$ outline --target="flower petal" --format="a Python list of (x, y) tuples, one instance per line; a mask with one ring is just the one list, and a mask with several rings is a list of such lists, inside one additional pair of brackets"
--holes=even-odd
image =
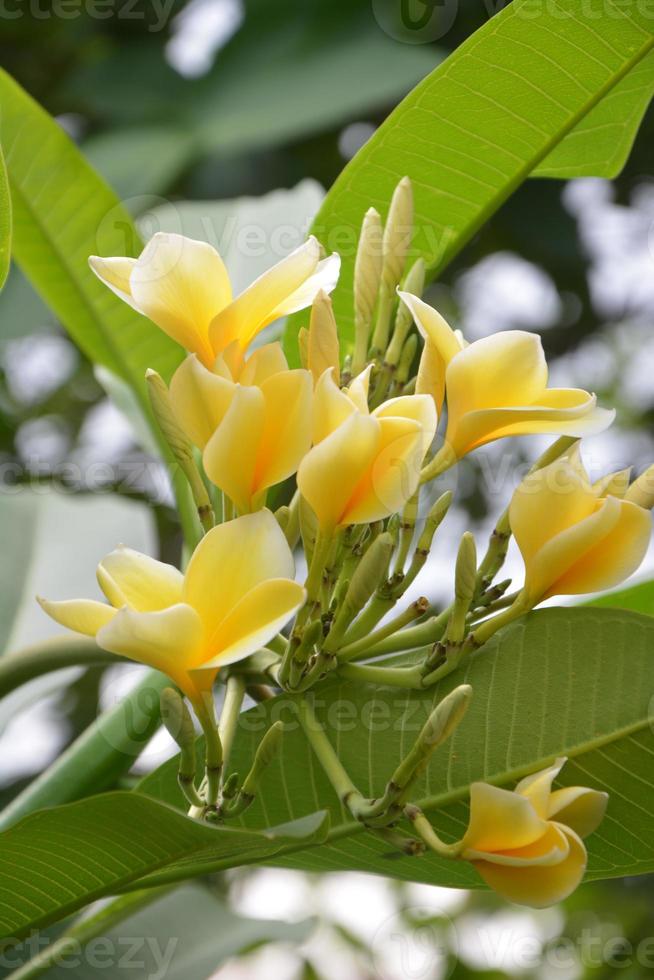
[(413, 294), (398, 290), (399, 297), (406, 304), (412, 315), (419, 331), (425, 339), (430, 341), (436, 349), (445, 366), (462, 350), (462, 343), (450, 326), (438, 312), (421, 299)]
[(555, 818), (557, 822), (571, 828), (579, 837), (584, 838), (594, 832), (601, 822), (605, 814), (609, 798), (607, 793), (583, 787), (566, 787), (552, 792), (548, 807), (548, 818)]
[(489, 852), (472, 849), (466, 849), (464, 856), (466, 860), (483, 862), (506, 867), (523, 868), (558, 864), (567, 857), (570, 849), (567, 837), (557, 825), (551, 822), (546, 822), (542, 836), (530, 844), (520, 848)]
[(529, 800), (540, 817), (546, 819), (550, 816), (549, 805), (552, 783), (567, 761), (567, 757), (560, 757), (550, 766), (538, 772), (531, 774), (524, 778), (517, 784), (515, 791)]
[(280, 317), (289, 315), (310, 306), (320, 292), (331, 293), (335, 287), (340, 273), (340, 257), (337, 253), (333, 253), (320, 261), (319, 261), (313, 274), (306, 279), (294, 292), (289, 295), (271, 312), (269, 322)]
[(166, 674), (188, 693), (189, 688), (186, 676), (188, 670), (202, 663), (204, 631), (202, 623), (196, 611), (184, 603), (179, 603), (166, 609), (154, 612), (139, 612), (125, 607), (117, 612), (111, 620), (99, 630), (96, 638), (98, 645), (104, 649), (155, 668)]
[(341, 425), (312, 449), (302, 461), (298, 470), (297, 481), (301, 494), (313, 510), (323, 531), (330, 531), (346, 520), (350, 499), (364, 476), (375, 460), (380, 440), (380, 422), (372, 417), (355, 412)]
[(334, 379), (334, 372), (332, 368), (327, 368), (318, 381), (315, 388), (313, 418), (313, 441), (316, 445), (332, 433), (356, 412), (356, 405), (346, 392), (340, 390)]
[(510, 901), (536, 908), (542, 908), (555, 904), (570, 895), (580, 884), (586, 867), (587, 859), (586, 851), (582, 841), (573, 832), (561, 827), (568, 839), (569, 849), (567, 857), (559, 863), (551, 865), (531, 865), (527, 867), (513, 867), (501, 866), (484, 861), (475, 862), (475, 867), (487, 884), (499, 894)]
[(100, 629), (116, 615), (116, 609), (102, 602), (84, 599), (74, 600), (52, 601), (37, 597), (38, 602), (45, 613), (62, 626), (79, 633), (94, 637)]
[(248, 656), (266, 644), (288, 621), (295, 612), (303, 605), (306, 595), (304, 588), (295, 582), (287, 579), (272, 579), (260, 583), (247, 593), (218, 625), (209, 641), (209, 646), (213, 653), (212, 659), (204, 663), (204, 667), (220, 667), (236, 662)]
[(236, 384), (210, 370), (198, 359), (197, 355), (193, 354), (185, 359), (173, 375), (170, 385), (170, 395), (173, 411), (180, 426), (191, 441), (200, 448), (204, 448), (218, 426), (224, 419), (236, 391)]
[(230, 342), (237, 340), (242, 349), (246, 348), (257, 333), (280, 314), (276, 312), (316, 270), (320, 259), (320, 247), (316, 238), (310, 237), (304, 244), (259, 277), (230, 304), (216, 313), (210, 328), (211, 342), (216, 354), (226, 348)]
[(430, 337), (426, 337), (424, 347), (420, 358), (416, 383), (416, 393), (429, 395), (433, 399), (437, 413), (441, 412), (444, 400), (445, 390), (445, 362)]
[(177, 568), (121, 545), (105, 557), (99, 564), (97, 570), (98, 583), (113, 606), (119, 608), (126, 605), (138, 611), (153, 611), (163, 609), (181, 601), (182, 595), (183, 575)]
[(255, 470), (253, 492), (258, 493), (286, 479), (296, 471), (302, 459), (308, 452), (311, 446), (312, 436), (313, 379), (309, 371), (298, 369), (277, 373), (262, 383), (261, 388), (265, 401), (265, 418)]
[(239, 383), (243, 385), (261, 385), (265, 380), (278, 373), (288, 371), (288, 364), (281, 345), (278, 341), (261, 346), (253, 352), (246, 362), (238, 378)]
[(423, 459), (432, 442), (437, 428), (438, 419), (434, 402), (432, 398), (425, 394), (421, 395), (417, 394), (397, 397), (389, 400), (380, 405), (372, 414), (378, 418), (392, 417), (412, 419), (418, 422), (422, 431)]
[(231, 301), (231, 289), (226, 269), (218, 253), (211, 245), (175, 234), (157, 233), (150, 239), (131, 273), (131, 293), (138, 308), (170, 336), (190, 352), (197, 353), (208, 368), (214, 361), (214, 353), (209, 340), (209, 328), (212, 318)]
[(230, 497), (240, 512), (246, 512), (251, 509), (255, 490), (255, 473), (265, 422), (265, 399), (261, 388), (237, 386), (230, 405), (221, 423), (205, 446), (203, 457), (204, 466), (208, 477)]
[(91, 269), (99, 279), (121, 299), (133, 308), (140, 312), (132, 297), (130, 281), (131, 274), (136, 264), (137, 260), (133, 258), (123, 257), (108, 257), (90, 256), (88, 261)]
[(374, 460), (364, 473), (361, 480), (354, 490), (342, 520), (344, 524), (365, 523), (380, 520), (401, 509), (418, 487), (421, 467), (424, 456), (424, 437), (420, 424), (411, 418), (383, 417), (378, 419), (380, 430), (380, 437)]
[[(564, 595), (583, 594), (608, 589), (618, 585), (638, 569), (644, 558), (650, 542), (652, 525), (649, 512), (630, 502), (611, 497), (604, 499), (604, 506), (617, 512), (617, 518), (607, 534), (592, 541), (586, 540), (585, 547), (578, 540), (576, 553), (578, 560), (568, 565), (566, 569), (548, 589), (548, 595)], [(572, 557), (575, 553), (571, 535), (567, 550)], [(544, 561), (548, 561), (548, 556), (544, 554)]]
[(545, 390), (548, 376), (547, 366), (540, 338), (536, 335), (523, 331), (505, 331), (481, 339), (464, 348), (449, 362), (446, 372), (446, 387), (449, 418), (455, 423), (466, 414), (481, 409), (519, 407), (539, 404), (539, 398)]
[(507, 851), (528, 846), (541, 839), (547, 828), (546, 820), (539, 816), (529, 800), (515, 792), (499, 788), (483, 782), (476, 782), (470, 786), (470, 813), (469, 824), (462, 841), (462, 856), (465, 857), (467, 851), (484, 852)]
[(276, 578), (292, 579), (294, 575), (294, 560), (284, 534), (270, 511), (262, 510), (219, 525), (206, 534), (192, 555), (186, 571), (184, 587), (184, 599), (197, 611), (206, 627), (208, 635), (213, 635), (218, 626), (247, 594), (262, 582)]

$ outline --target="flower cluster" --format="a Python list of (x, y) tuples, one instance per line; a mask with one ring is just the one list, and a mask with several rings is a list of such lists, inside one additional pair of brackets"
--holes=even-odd
[[(333, 671), (352, 679), (424, 690), (450, 672), (497, 631), (548, 597), (592, 592), (619, 584), (639, 566), (649, 543), (652, 469), (631, 484), (624, 470), (592, 484), (581, 461), (578, 439), (609, 427), (614, 416), (584, 390), (548, 387), (548, 370), (539, 337), (511, 329), (470, 344), (421, 298), (426, 272), (422, 258), (410, 263), (406, 229), (412, 224), (412, 191), (405, 178), (394, 193), (385, 225), (373, 208), (364, 216), (354, 272), (354, 344), (343, 352), (330, 297), (340, 270), (337, 255), (325, 256), (314, 237), (234, 298), (222, 259), (210, 245), (175, 235), (155, 234), (138, 259), (91, 257), (91, 267), (110, 289), (176, 340), (188, 353), (168, 383), (148, 371), (153, 411), (197, 504), (199, 541), (184, 572), (122, 547), (100, 562), (97, 579), (110, 604), (87, 600), (42, 601), (42, 606), (58, 623), (93, 637), (106, 650), (151, 665), (167, 674), (193, 705), (207, 741), (206, 779), (196, 788), (191, 722), (180, 696), (170, 689), (161, 703), (167, 725), (181, 747), (180, 783), (196, 815), (221, 821), (241, 812), (254, 796), (258, 775), (279, 744), (280, 727), (271, 727), (243, 784), (222, 772), (223, 752), (213, 712), (212, 686), (220, 669), (242, 699), (247, 677), (271, 694), (281, 689), (301, 695)], [(314, 717), (305, 729), (331, 779), (355, 817), (411, 854), (429, 845), (446, 857), (470, 861), (492, 887), (513, 900), (540, 905), (556, 900), (576, 886), (586, 865), (583, 838), (603, 817), (605, 795), (580, 788), (550, 790), (563, 762), (522, 781), (514, 792), (473, 783), (469, 829), (457, 845), (444, 845), (407, 795), (432, 752), (463, 718), (471, 692), (464, 684), (436, 706), (426, 728), (379, 800), (365, 800), (346, 779)], [(400, 609), (404, 595), (426, 562), (434, 536), (453, 498), (449, 491), (437, 498), (417, 529), (419, 511), (437, 477), (480, 446), (507, 437), (542, 433), (560, 436), (517, 489), (479, 562), (473, 537), (464, 534), (455, 562), (453, 603), (439, 612), (424, 598)], [(310, 308), (299, 337), (300, 367), (290, 366), (280, 342), (259, 343), (261, 330), (281, 316)], [(524, 585), (509, 596), (509, 581), (497, 582), (512, 534), (525, 563)], [(377, 658), (397, 650), (422, 650), (409, 667), (387, 666)], [(303, 585), (296, 583), (293, 553), (301, 541), (309, 570)], [(411, 822), (421, 840), (397, 838), (392, 828), (401, 815)], [(443, 417), (447, 419), (434, 451), (436, 433)], [(311, 706), (300, 697), (305, 723)]]

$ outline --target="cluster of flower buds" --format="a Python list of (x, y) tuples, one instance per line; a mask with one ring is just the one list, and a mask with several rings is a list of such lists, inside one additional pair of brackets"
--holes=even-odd
[[(263, 697), (282, 690), (296, 694), (305, 731), (340, 797), (358, 820), (408, 854), (431, 848), (446, 857), (471, 861), (494, 888), (515, 899), (542, 905), (574, 888), (584, 870), (586, 852), (579, 836), (591, 832), (601, 817), (600, 795), (583, 789), (549, 792), (555, 769), (523, 781), (514, 793), (478, 784), (472, 787), (470, 828), (458, 844), (443, 844), (409, 795), (434, 750), (461, 723), (472, 691), (461, 685), (435, 707), (424, 730), (377, 800), (366, 800), (350, 781), (303, 694), (333, 671), (354, 681), (420, 690), (435, 684), (503, 627), (549, 596), (592, 592), (619, 584), (639, 566), (649, 542), (653, 468), (631, 484), (624, 470), (592, 484), (581, 462), (578, 439), (610, 426), (614, 413), (597, 406), (595, 396), (582, 390), (551, 388), (539, 337), (511, 329), (470, 344), (421, 298), (426, 274), (424, 259), (412, 256), (413, 196), (406, 177), (393, 193), (385, 223), (373, 208), (364, 215), (354, 270), (354, 343), (344, 352), (330, 297), (340, 265), (312, 238), (234, 298), (221, 257), (210, 245), (174, 235), (155, 234), (139, 258), (91, 258), (92, 269), (114, 292), (181, 344), (188, 353), (168, 385), (153, 371), (147, 377), (153, 412), (193, 495), (203, 535), (184, 572), (121, 547), (99, 564), (98, 580), (110, 604), (86, 600), (41, 603), (62, 625), (94, 637), (102, 648), (158, 668), (189, 698), (206, 738), (205, 777), (196, 785), (193, 724), (180, 694), (170, 688), (162, 697), (162, 717), (180, 747), (179, 781), (194, 814), (218, 821), (242, 814), (283, 735), (278, 724), (265, 735), (244, 782), (225, 768), (245, 690)], [(498, 521), (481, 561), (472, 534), (464, 534), (454, 563), (452, 603), (436, 611), (425, 597), (407, 604), (405, 595), (423, 568), (453, 498), (449, 490), (427, 506), (431, 488), (421, 489), (478, 447), (505, 437), (547, 433), (561, 437), (532, 468)], [(262, 329), (283, 314), (310, 309), (298, 339), (302, 366), (292, 368), (277, 341), (250, 349)], [(510, 580), (498, 581), (512, 535), (525, 563), (523, 587), (508, 595)], [(228, 688), (220, 723), (214, 717), (212, 686), (220, 670)], [(295, 581), (294, 553), (301, 541), (308, 571), (302, 586)], [(294, 485), (274, 515), (267, 507), (273, 487)], [(383, 654), (416, 650), (409, 666), (384, 665)], [(405, 818), (419, 837), (400, 837), (394, 826)], [(438, 425), (444, 414), (447, 423), (433, 451)]]

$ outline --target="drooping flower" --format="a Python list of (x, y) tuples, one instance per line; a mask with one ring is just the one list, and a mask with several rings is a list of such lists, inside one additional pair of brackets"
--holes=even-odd
[(334, 287), (339, 273), (339, 258), (335, 253), (322, 260), (319, 242), (313, 237), (258, 278), (234, 299), (229, 277), (220, 255), (210, 244), (179, 235), (159, 232), (152, 237), (138, 258), (90, 256), (91, 269), (112, 291), (136, 310), (150, 319), (189, 352), (195, 353), (207, 367), (212, 367), (216, 356), (234, 342), (241, 357), (255, 336), (265, 327), (276, 319), (309, 306), (319, 291), (330, 292)]
[(171, 404), (177, 420), (191, 441), (203, 451), (203, 462), (208, 477), (228, 495), (242, 514), (262, 506), (266, 490), (292, 475), (311, 446), (313, 383), (310, 372), (302, 369), (289, 370), (280, 345), (276, 343), (259, 348), (244, 363), (232, 361), (233, 344), (214, 363), (213, 370), (208, 370), (194, 354), (187, 357), (173, 376), (170, 388)]
[(174, 567), (122, 546), (101, 561), (97, 571), (98, 581), (110, 604), (87, 599), (56, 601), (38, 599), (45, 612), (64, 627), (95, 638), (100, 648), (153, 667), (168, 675), (193, 702), (211, 686), (219, 669), (247, 657), (271, 639), (304, 602), (304, 589), (293, 580), (294, 561), (286, 539), (272, 514), (265, 510), (216, 526), (202, 539), (191, 558), (184, 575)]
[(522, 780), (512, 792), (481, 782), (473, 783), (470, 790), (470, 815), (468, 828), (460, 844), (460, 857), (471, 862), (488, 885), (508, 900), (538, 908), (546, 907), (560, 901), (573, 892), (582, 879), (587, 864), (587, 853), (582, 839), (594, 831), (604, 816), (608, 799), (607, 793), (581, 787), (567, 787), (552, 791), (552, 783), (565, 763), (566, 758), (559, 758), (553, 765)]
[(534, 334), (517, 330), (509, 330), (466, 344), (458, 331), (453, 331), (437, 311), (417, 297), (405, 292), (399, 292), (426, 340), (416, 389), (431, 394), (439, 411), (445, 398), (447, 402), (448, 422), (445, 437), (446, 450), (454, 460), (491, 441), (509, 436), (544, 433), (577, 436), (592, 434), (607, 429), (614, 417), (614, 412), (597, 407), (596, 396), (580, 389), (547, 388), (548, 370), (540, 338)]
[(368, 409), (368, 391), (369, 369), (358, 376), (346, 390), (340, 391), (334, 380), (331, 368), (322, 375), (316, 388), (314, 403), (314, 446), (300, 464), (297, 477), (299, 490), (313, 510), (323, 531), (329, 533), (337, 527), (379, 520), (401, 509), (415, 491), (419, 481), (421, 464), (435, 433), (437, 418), (433, 400), (425, 395), (403, 396), (389, 400), (370, 413)]
[(509, 509), (510, 525), (525, 564), (524, 596), (532, 606), (549, 596), (583, 594), (607, 589), (619, 584), (639, 567), (647, 550), (651, 533), (651, 519), (648, 511), (630, 499), (623, 473), (613, 474), (607, 479), (591, 485), (576, 447), (571, 452), (525, 478), (515, 491)]

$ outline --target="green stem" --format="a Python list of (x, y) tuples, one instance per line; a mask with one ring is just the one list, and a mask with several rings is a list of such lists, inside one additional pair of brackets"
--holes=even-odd
[(367, 652), (378, 643), (387, 638), (394, 635), (416, 619), (424, 615), (428, 608), (428, 599), (418, 599), (384, 626), (369, 636), (363, 637), (343, 647), (337, 651), (339, 662), (347, 663), (363, 652)]
[(426, 464), (421, 471), (420, 482), (421, 485), (436, 478), (441, 475), (456, 464), (457, 459), (449, 446), (444, 445), (436, 454), (431, 461)]
[(210, 806), (215, 806), (219, 796), (223, 767), (223, 750), (215, 716), (215, 711), (212, 692), (208, 691), (193, 700), (193, 707), (202, 728), (205, 739), (206, 803)]
[(165, 675), (152, 670), (117, 706), (103, 714), (70, 745), (62, 755), (7, 806), (0, 816), (0, 831), (5, 830), (21, 818), (41, 808), (75, 801), (89, 794), (110, 788), (131, 768), (135, 760), (144, 750), (160, 724), (160, 693), (171, 682)]
[(15, 689), (35, 678), (47, 673), (75, 666), (91, 666), (106, 665), (128, 662), (124, 659), (99, 648), (94, 640), (75, 636), (63, 636), (26, 648), (19, 652), (0, 659), (0, 697), (4, 697)]
[(321, 764), (329, 780), (342, 803), (350, 809), (365, 802), (363, 797), (356, 788), (342, 764), (308, 701), (305, 697), (300, 697), (297, 702), (300, 723), (306, 736)]
[(454, 859), (460, 856), (461, 846), (460, 842), (448, 845), (439, 838), (427, 818), (419, 807), (412, 805), (407, 805), (404, 810), (405, 816), (409, 819), (418, 835), (429, 848), (443, 858)]
[(418, 625), (394, 633), (390, 636), (362, 649), (350, 659), (364, 659), (382, 656), (387, 654), (415, 649), (435, 643), (443, 635), (450, 613), (449, 607), (443, 612)]
[(223, 765), (227, 766), (236, 731), (245, 693), (245, 680), (242, 676), (234, 674), (227, 678), (224, 700), (222, 707), (218, 729), (220, 741), (222, 745)]

